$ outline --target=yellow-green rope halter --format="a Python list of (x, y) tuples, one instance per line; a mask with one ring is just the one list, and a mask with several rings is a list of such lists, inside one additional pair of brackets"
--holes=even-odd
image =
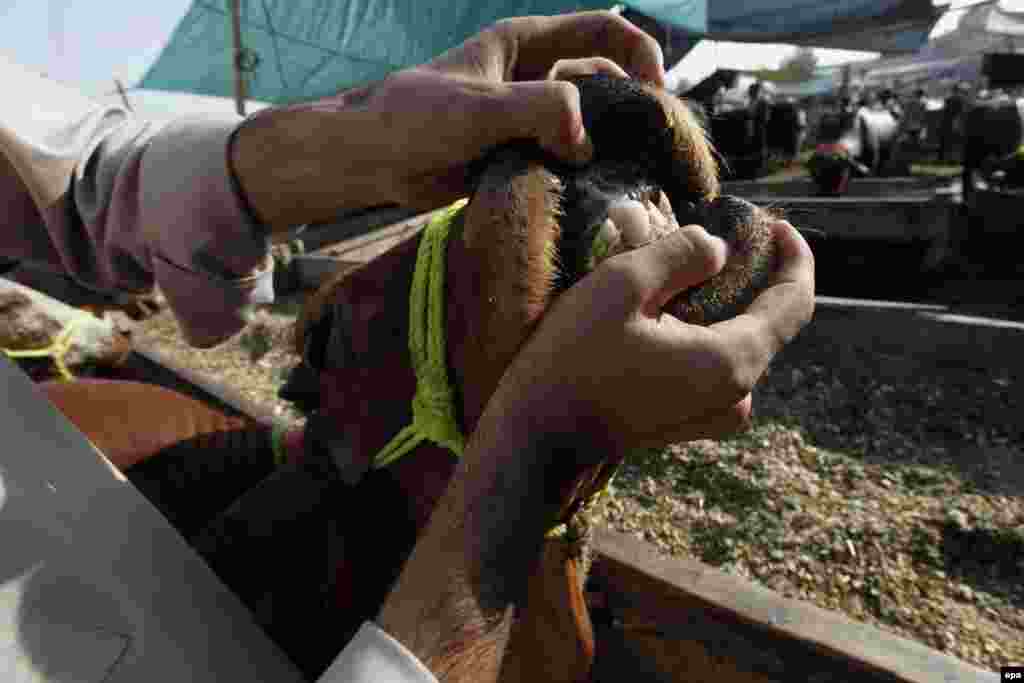
[[(436, 214), (428, 223), (421, 237), (410, 294), (409, 319), (409, 348), (417, 383), (412, 405), (412, 422), (401, 430), (374, 458), (374, 468), (384, 468), (410, 452), (424, 441), (429, 440), (448, 449), (460, 458), (466, 447), (466, 440), (458, 424), (455, 406), (455, 395), (448, 378), (446, 354), (445, 300), (446, 249), (452, 223), (469, 201), (463, 198)], [(545, 534), (547, 538), (566, 538), (570, 531), (569, 525), (557, 524)], [(605, 486), (582, 505), (582, 509), (588, 508), (610, 489), (610, 477)]]
[(425, 440), (430, 440), (461, 456), (467, 444), (458, 424), (454, 401), (455, 395), (448, 378), (446, 357), (445, 306), (446, 247), (452, 223), (468, 202), (464, 198), (438, 213), (430, 220), (421, 237), (410, 295), (409, 348), (417, 383), (412, 405), (412, 422), (404, 428), (379, 452), (374, 461), (374, 467), (385, 467), (407, 454)]

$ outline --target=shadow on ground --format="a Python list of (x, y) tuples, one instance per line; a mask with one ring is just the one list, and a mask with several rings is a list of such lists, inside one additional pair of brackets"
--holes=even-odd
[(812, 323), (776, 358), (755, 394), (758, 415), (797, 423), (818, 447), (842, 451), (872, 463), (939, 465), (950, 468), (979, 493), (1015, 496), (1024, 493), (1024, 426), (1020, 412), (1024, 399), (1024, 324), (964, 317), (936, 307), (884, 308), (852, 302), (820, 300)]
[(946, 522), (941, 531), (940, 561), (949, 577), (969, 585), (975, 590), (1001, 597), (1019, 609), (1024, 608), (1024, 531), (1017, 529), (1003, 529), (984, 526), (962, 527), (952, 522)]

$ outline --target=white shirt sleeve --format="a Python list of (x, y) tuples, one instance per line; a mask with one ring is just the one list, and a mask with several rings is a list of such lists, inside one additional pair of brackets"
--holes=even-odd
[(318, 679), (317, 683), (439, 683), (435, 677), (422, 662), (399, 642), (371, 622), (365, 622), (355, 636), (343, 650), (323, 675)]

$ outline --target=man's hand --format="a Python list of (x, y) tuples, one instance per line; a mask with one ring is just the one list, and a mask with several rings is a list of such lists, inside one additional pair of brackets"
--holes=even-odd
[(550, 17), (526, 17), (502, 21), (427, 64), (397, 72), (378, 83), (312, 103), (261, 112), (240, 129), (232, 156), (241, 185), (258, 216), (274, 228), (283, 229), (297, 224), (332, 218), (345, 209), (392, 203), (430, 210), (467, 194), (466, 165), (497, 144), (520, 138), (534, 139), (559, 158), (576, 163), (588, 160), (593, 151), (583, 128), (578, 90), (572, 84), (554, 79), (598, 71), (638, 78), (661, 86), (664, 82), (663, 58), (657, 41), (623, 18), (610, 12), (590, 12)]
[(726, 244), (697, 226), (686, 226), (647, 246), (611, 258), (558, 299), (505, 376), (501, 387), (507, 407), (518, 403), (540, 430), (575, 425), (596, 432), (599, 439), (616, 450), (703, 438), (718, 438), (743, 428), (750, 419), (752, 389), (775, 354), (811, 319), (814, 303), (814, 260), (808, 245), (791, 225), (781, 220), (772, 225), (780, 255), (780, 265), (769, 287), (738, 317), (706, 327), (686, 324), (660, 310), (674, 295), (719, 273), (726, 259)]
[(774, 354), (808, 322), (813, 312), (814, 260), (806, 243), (790, 224), (780, 221), (773, 226), (780, 250), (780, 265), (771, 284), (741, 316), (706, 328), (687, 325), (659, 311), (678, 292), (717, 273), (726, 259), (725, 244), (697, 226), (687, 226), (650, 245), (611, 258), (560, 297), (511, 366), (491, 398), (447, 489), (376, 622), (421, 659), (442, 681), (497, 681), (510, 626), (511, 608), (518, 602), (539, 556), (544, 531), (557, 510), (558, 498), (551, 496), (578, 467), (594, 464), (575, 460), (591, 451), (602, 456), (619, 449), (725, 434), (744, 424), (750, 415), (750, 391)]

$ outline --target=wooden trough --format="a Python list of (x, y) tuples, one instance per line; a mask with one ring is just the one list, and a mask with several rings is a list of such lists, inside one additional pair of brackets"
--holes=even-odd
[(928, 272), (938, 270), (955, 256), (962, 233), (960, 192), (949, 186), (949, 179), (917, 178), (869, 178), (851, 180), (847, 194), (840, 197), (817, 197), (815, 186), (809, 179), (796, 179), (782, 182), (738, 181), (724, 183), (723, 192), (738, 195), (758, 205), (781, 209), (788, 220), (806, 233), (813, 246), (824, 238), (833, 242), (881, 243), (913, 248), (917, 262), (909, 265), (909, 272)]

